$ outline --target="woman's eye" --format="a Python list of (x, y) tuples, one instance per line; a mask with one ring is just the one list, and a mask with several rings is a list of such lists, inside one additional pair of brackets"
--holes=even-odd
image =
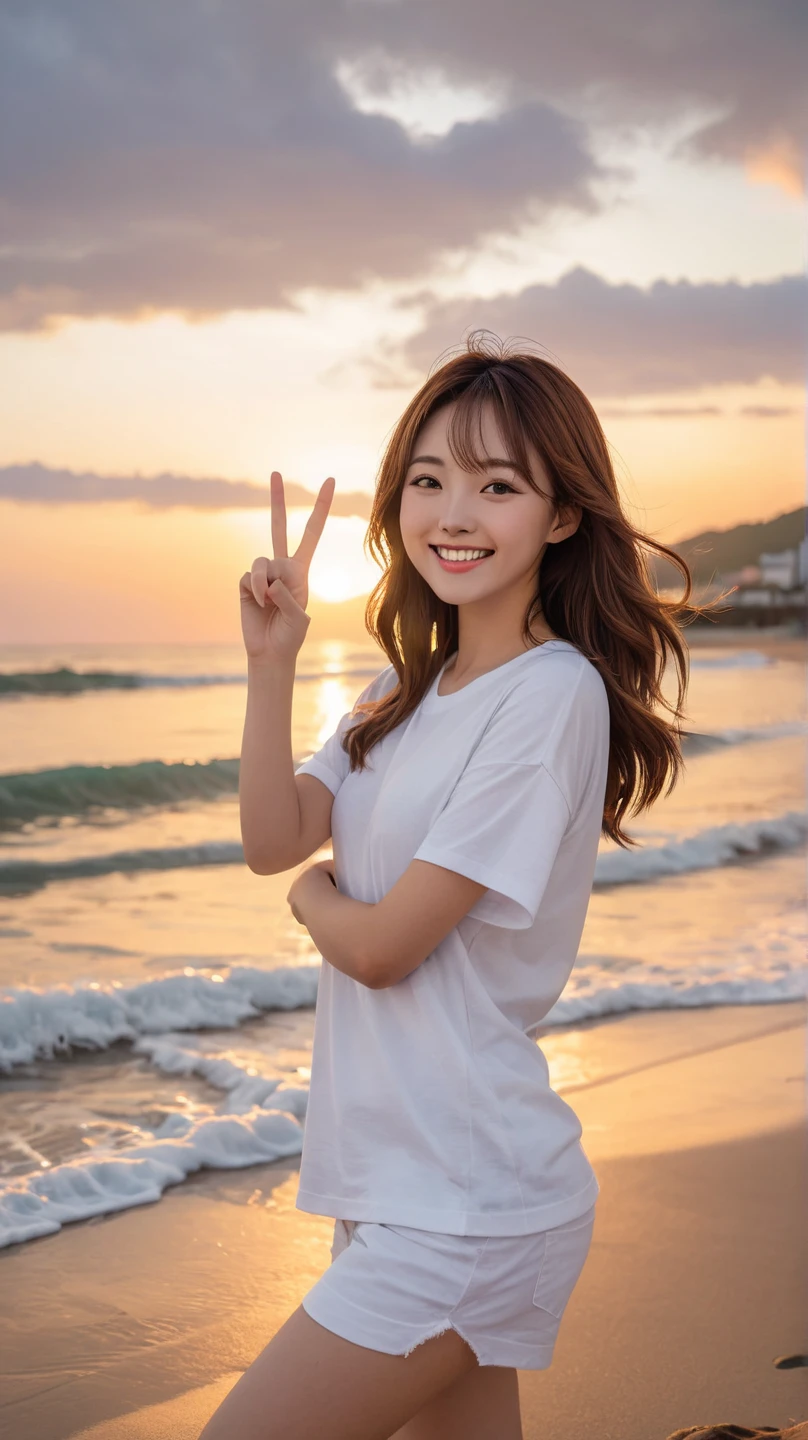
[[(519, 493), (507, 482), (499, 481), (490, 482), (484, 489), (488, 489), (494, 486), (501, 487), (497, 493), (501, 494), (506, 493)], [(430, 486), (421, 484), (422, 481), (430, 482), (435, 485), (440, 485), (434, 476), (422, 475), (414, 478), (411, 484), (420, 488), (430, 488)]]

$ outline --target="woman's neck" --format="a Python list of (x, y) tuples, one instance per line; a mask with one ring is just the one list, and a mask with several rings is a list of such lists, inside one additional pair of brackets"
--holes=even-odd
[(464, 647), (462, 635), (457, 649), (444, 668), (444, 677), (460, 684), (465, 684), (542, 643), (559, 638), (547, 625), (534, 623), (531, 629), (531, 641), (526, 643), (521, 635), (507, 645), (497, 636), (488, 641)]

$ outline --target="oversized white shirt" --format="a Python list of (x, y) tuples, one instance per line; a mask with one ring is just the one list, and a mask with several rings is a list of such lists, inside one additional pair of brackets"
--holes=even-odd
[[(609, 750), (609, 709), (606, 687), (596, 667), (570, 642), (550, 640), (441, 697), (438, 674), (413, 714), (369, 751), (366, 769), (351, 773), (340, 737), (359, 717), (348, 711), (322, 747), (295, 770), (315, 776), (333, 792), (332, 841), (338, 890), (366, 903), (380, 902), (415, 858), (461, 873), (487, 886), (481, 898), (417, 969), (390, 987), (372, 990), (323, 961), (316, 1005), (310, 1090), (296, 1206), (309, 1213), (469, 1235), (517, 1235), (552, 1227), (584, 1214), (598, 1196), (598, 1182), (581, 1145), (581, 1126), (572, 1108), (550, 1087), (547, 1060), (532, 1034), (559, 997), (576, 959), (592, 886), (602, 820)], [(387, 665), (358, 698), (379, 698), (396, 684), (395, 669)]]

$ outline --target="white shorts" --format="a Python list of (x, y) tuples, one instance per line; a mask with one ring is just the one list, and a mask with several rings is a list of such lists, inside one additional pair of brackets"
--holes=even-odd
[(335, 1220), (331, 1265), (301, 1301), (305, 1310), (319, 1324), (353, 1343), (388, 1354), (407, 1355), (420, 1343), (453, 1327), (473, 1350), (480, 1364), (540, 1371), (549, 1367), (561, 1318), (590, 1249), (595, 1209), (594, 1204), (584, 1215), (552, 1229), (521, 1236), (476, 1237), (452, 1235), (375, 1222)]

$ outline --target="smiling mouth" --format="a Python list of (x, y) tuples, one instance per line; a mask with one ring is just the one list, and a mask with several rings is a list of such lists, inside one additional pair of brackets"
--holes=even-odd
[(441, 559), (449, 563), (474, 563), (494, 553), (494, 551), (480, 547), (449, 547), (432, 545), (428, 547)]

